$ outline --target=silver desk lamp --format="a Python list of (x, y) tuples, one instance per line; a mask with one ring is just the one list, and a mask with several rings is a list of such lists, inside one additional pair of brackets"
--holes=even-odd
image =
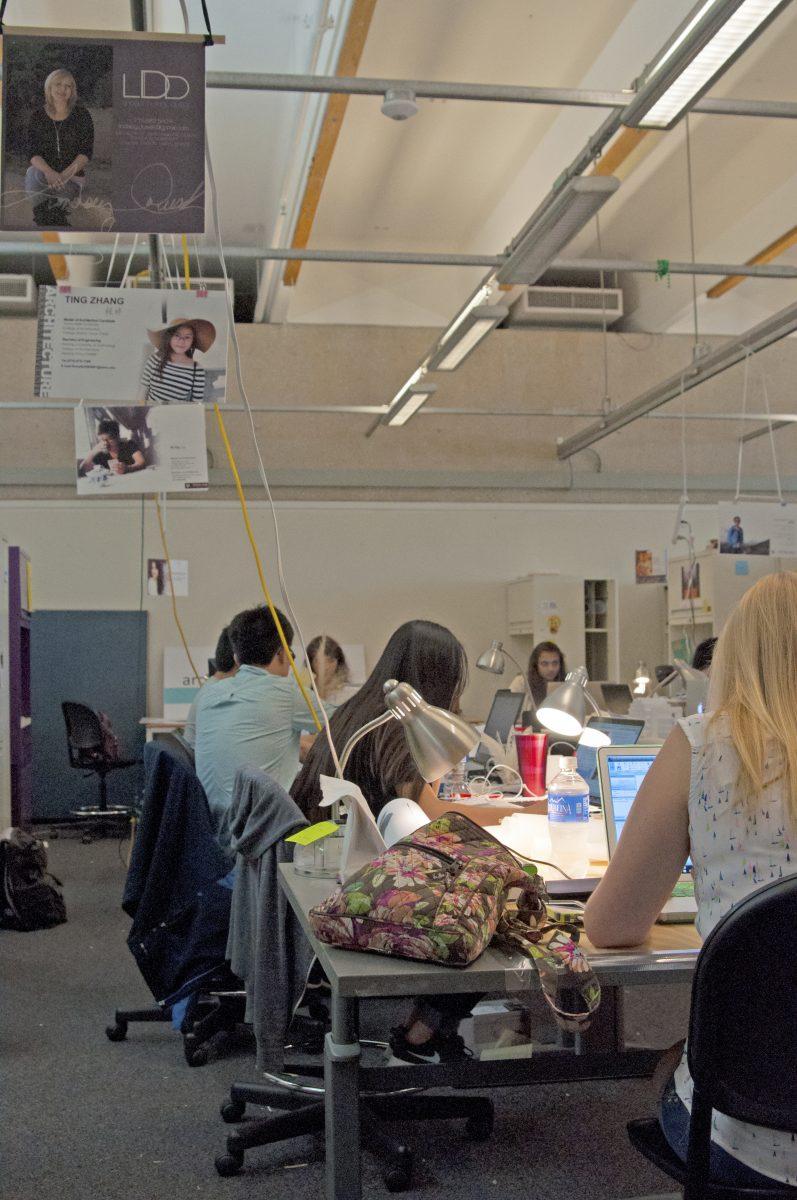
[(564, 683), (552, 692), (537, 709), (537, 718), (544, 727), (561, 736), (579, 738), (581, 745), (600, 746), (609, 745), (611, 740), (606, 733), (593, 729), (587, 725), (587, 705), (600, 716), (599, 708), (586, 688), (589, 676), (582, 665), (567, 673)]
[(505, 672), (507, 658), (516, 667), (524, 682), (524, 689), (528, 702), (527, 707), (533, 711), (535, 707), (525, 672), (517, 661), (504, 647), (501, 641), (493, 640), (488, 649), (477, 660), (476, 664), (477, 668), (500, 676)]

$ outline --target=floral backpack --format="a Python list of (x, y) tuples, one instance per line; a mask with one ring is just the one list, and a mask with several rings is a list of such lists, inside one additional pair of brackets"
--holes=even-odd
[(576, 943), (577, 930), (550, 917), (545, 885), (533, 866), (522, 867), (512, 852), (461, 813), (449, 813), (426, 825), (387, 849), (348, 879), (309, 914), (312, 927), (320, 941), (345, 949), (367, 951), (461, 968), (473, 962), (491, 942), (510, 950), (521, 950), (537, 967), (544, 995), (562, 1028), (583, 1032), (600, 1001), (600, 985)]

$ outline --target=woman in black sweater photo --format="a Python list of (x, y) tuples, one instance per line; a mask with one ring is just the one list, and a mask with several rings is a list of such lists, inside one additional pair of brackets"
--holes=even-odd
[(25, 178), (25, 191), (33, 204), (33, 220), (38, 227), (61, 228), (70, 226), (67, 217), (71, 203), (80, 196), (85, 182), (85, 171), (92, 157), (94, 144), (94, 124), (88, 109), (78, 101), (77, 86), (73, 75), (62, 67), (49, 73), (44, 84), (45, 104), (32, 113), (28, 127), (28, 167)]

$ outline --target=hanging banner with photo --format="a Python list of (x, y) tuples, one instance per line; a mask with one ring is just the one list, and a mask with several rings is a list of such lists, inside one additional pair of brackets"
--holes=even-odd
[(208, 489), (208, 480), (204, 411), (200, 406), (186, 405), (117, 407), (81, 406), (75, 408), (75, 444), (78, 496), (134, 494)]
[(719, 553), (724, 554), (787, 556), (797, 556), (797, 508), (793, 505), (775, 503), (744, 501), (722, 502), (718, 504), (719, 538)]
[(40, 287), (34, 394), (41, 397), (98, 400), (132, 404), (217, 403), (225, 400), (228, 335), (228, 316), (225, 293), (205, 290), (92, 288), (63, 285)]
[(3, 37), (2, 148), (0, 155), (0, 227), (7, 230), (72, 229), (86, 232), (141, 233), (198, 233), (204, 231), (204, 173), (205, 47), (201, 40), (162, 39), (146, 34), (75, 34), (59, 30), (6, 30)]
[(637, 584), (666, 583), (667, 575), (667, 569), (666, 556), (657, 551), (647, 550), (635, 550), (635, 578)]

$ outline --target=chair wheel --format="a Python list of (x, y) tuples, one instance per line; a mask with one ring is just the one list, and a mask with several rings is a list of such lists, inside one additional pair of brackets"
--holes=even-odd
[(227, 1100), (221, 1105), (220, 1112), (222, 1118), (224, 1122), (233, 1124), (241, 1121), (245, 1115), (246, 1107), (245, 1102), (231, 1100)]
[(118, 1021), (113, 1025), (107, 1026), (105, 1031), (108, 1039), (113, 1042), (120, 1042), (126, 1039), (128, 1027), (127, 1022), (123, 1021)]
[(229, 1153), (217, 1156), (215, 1160), (215, 1166), (218, 1173), (223, 1177), (233, 1176), (239, 1173), (243, 1166), (244, 1160), (244, 1156), (242, 1152), (238, 1153)]
[(474, 1141), (487, 1141), (491, 1136), (493, 1131), (494, 1121), (492, 1110), (489, 1115), (469, 1117), (466, 1122), (465, 1129), (465, 1135), (467, 1140)]
[(83, 833), (81, 837), (81, 843), (87, 845), (93, 843), (93, 835), (90, 833)]
[(396, 1193), (406, 1191), (411, 1187), (412, 1177), (412, 1164), (388, 1168), (383, 1172), (382, 1179), (387, 1190), (392, 1193)]
[(209, 1054), (209, 1049), (207, 1045), (203, 1043), (197, 1045), (188, 1035), (184, 1040), (184, 1054), (187, 1064), (191, 1067), (196, 1067), (204, 1065), (208, 1062)]

